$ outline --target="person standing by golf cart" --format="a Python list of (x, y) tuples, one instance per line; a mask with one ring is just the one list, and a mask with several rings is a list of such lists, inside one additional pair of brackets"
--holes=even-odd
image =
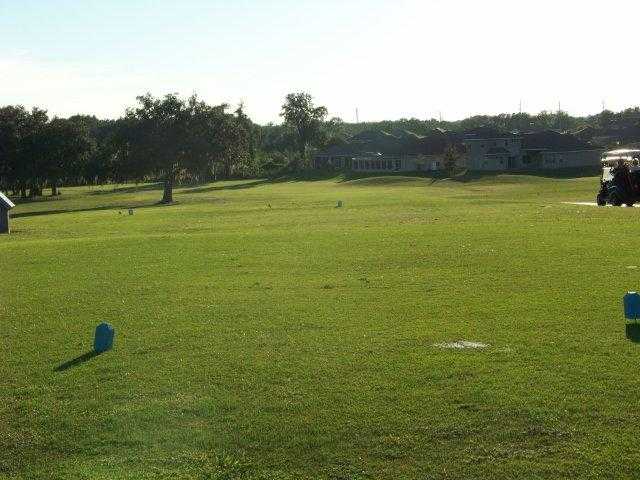
[(602, 172), (600, 189), (595, 200), (600, 207), (609, 204), (616, 206), (624, 205), (631, 206), (640, 200), (640, 150), (616, 150), (605, 153), (602, 158)]

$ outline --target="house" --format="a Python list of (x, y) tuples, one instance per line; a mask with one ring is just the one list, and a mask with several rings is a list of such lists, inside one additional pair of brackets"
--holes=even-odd
[[(392, 133), (373, 130), (363, 131), (342, 144), (332, 146), (316, 155), (313, 162), (314, 167), (367, 172), (387, 171), (402, 172), (438, 171), (444, 168), (444, 158), (448, 149), (453, 148), (457, 154), (459, 166), (465, 166), (472, 170), (496, 171), (585, 167), (598, 166), (602, 150), (591, 143), (577, 136), (552, 130), (520, 133), (507, 132), (493, 127), (482, 126), (465, 131), (461, 134), (441, 129), (434, 129), (420, 135), (404, 130), (397, 130)], [(585, 136), (592, 132), (582, 131)]]
[(599, 167), (601, 155), (603, 150), (573, 135), (552, 130), (522, 134), (522, 169), (549, 169), (591, 167)]
[(522, 153), (522, 137), (516, 134), (501, 131), (492, 127), (481, 126), (473, 129), (468, 130), (463, 133), (463, 143), (466, 147), (467, 154), (468, 166), (471, 170), (501, 170), (514, 169), (519, 167), (521, 163)]
[(623, 145), (634, 144), (640, 142), (640, 124), (634, 125), (612, 125), (605, 128), (601, 127), (597, 128), (592, 126), (584, 126), (572, 132), (574, 136), (584, 141), (592, 144), (604, 149), (616, 148)]
[(443, 164), (442, 159), (438, 156), (432, 155), (410, 154), (383, 154), (379, 152), (365, 152), (354, 157), (351, 170), (364, 172), (387, 171), (404, 172), (427, 171), (436, 171), (441, 169)]
[(315, 155), (313, 159), (313, 167), (316, 169), (330, 169), (347, 170), (351, 169), (351, 162), (357, 150), (348, 144), (342, 144), (340, 145), (332, 145), (325, 150)]
[(467, 147), (469, 168), (473, 170), (491, 170), (495, 171), (514, 170), (570, 168), (598, 166), (602, 150), (576, 136), (551, 130), (546, 130), (538, 132), (514, 133), (505, 132), (489, 127), (481, 127), (474, 129), (464, 132), (464, 142)]
[(0, 234), (5, 233), (10, 233), (9, 220), (9, 210), (15, 207), (15, 206), (11, 200), (0, 191)]
[(455, 133), (440, 129), (435, 129), (422, 136), (405, 130), (397, 130), (393, 134), (383, 131), (369, 130), (361, 132), (353, 137), (345, 144), (332, 146), (314, 156), (313, 163), (314, 168), (344, 169), (365, 172), (388, 171), (400, 172), (435, 171), (442, 169), (444, 164), (443, 157), (448, 148), (452, 146), (457, 150), (462, 160), (464, 151), (461, 143)]

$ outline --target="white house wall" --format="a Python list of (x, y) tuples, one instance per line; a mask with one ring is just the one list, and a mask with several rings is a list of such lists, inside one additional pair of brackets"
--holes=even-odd
[[(406, 156), (384, 155), (379, 157), (354, 157), (352, 164), (351, 170), (363, 172), (378, 172), (380, 171), (397, 172), (438, 171), (444, 169), (444, 155), (414, 156)], [(466, 166), (466, 158), (462, 156), (458, 162), (458, 166)], [(381, 162), (381, 168), (374, 162)]]
[(585, 151), (553, 152), (544, 152), (541, 154), (542, 160), (538, 168), (547, 169), (574, 168), (579, 167), (600, 166), (601, 150), (587, 150)]
[[(493, 141), (474, 140), (467, 143), (469, 151), (467, 155), (460, 158), (458, 162), (459, 167), (468, 166), (471, 170), (490, 171), (500, 171), (524, 169), (551, 169), (599, 166), (601, 150), (589, 150), (562, 152), (541, 152), (537, 161), (529, 164), (523, 163), (527, 157), (521, 149), (521, 143), (517, 141), (507, 149), (510, 153), (491, 155), (484, 153), (490, 148), (499, 148), (493, 146)], [(438, 171), (444, 168), (444, 155), (417, 156), (409, 155), (400, 156), (394, 155), (350, 157), (344, 156), (316, 156), (314, 160), (314, 168), (321, 168), (332, 167), (338, 169), (347, 169), (363, 172), (399, 172)], [(510, 169), (508, 157), (512, 157), (512, 164)], [(504, 148), (504, 141), (500, 147)]]
[[(491, 171), (508, 169), (508, 156), (514, 157), (514, 165), (520, 164), (522, 153), (522, 139), (519, 137), (511, 137), (509, 138), (483, 139), (471, 139), (465, 141), (468, 157), (468, 164), (472, 170), (484, 170)], [(488, 151), (495, 148), (503, 148), (510, 153), (503, 155), (488, 155)]]

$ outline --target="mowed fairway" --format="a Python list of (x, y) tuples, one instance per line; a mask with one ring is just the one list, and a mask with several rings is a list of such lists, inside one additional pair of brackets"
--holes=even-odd
[[(626, 339), (620, 298), (628, 290), (640, 288), (640, 210), (562, 204), (567, 201), (594, 201), (598, 178), (552, 178), (500, 175), (461, 182), (399, 177), (305, 181), (234, 181), (176, 190), (176, 206), (154, 206), (162, 194), (155, 186), (64, 189), (59, 200), (21, 204), (14, 211), (13, 234), (0, 238), (2, 285), (0, 292), (0, 478), (122, 479), (155, 478), (337, 479), (398, 478), (630, 478), (640, 476), (640, 345)], [(61, 370), (57, 367), (91, 350), (93, 329), (103, 320), (116, 327), (116, 349)], [(459, 340), (487, 343), (486, 349), (450, 350), (433, 345)], [(139, 207), (131, 217), (127, 206)]]

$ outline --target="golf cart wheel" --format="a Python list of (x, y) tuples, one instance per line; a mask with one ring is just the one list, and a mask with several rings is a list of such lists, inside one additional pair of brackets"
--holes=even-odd
[(596, 198), (596, 202), (598, 206), (605, 206), (606, 204), (606, 198), (602, 195), (598, 194)]
[(618, 196), (616, 193), (610, 195), (610, 201), (611, 205), (616, 206), (618, 207), (622, 205), (622, 201)]

